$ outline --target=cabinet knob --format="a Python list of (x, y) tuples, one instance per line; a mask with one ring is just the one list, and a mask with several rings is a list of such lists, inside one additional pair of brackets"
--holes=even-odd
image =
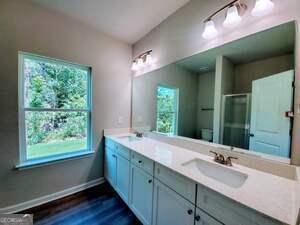
[(142, 160), (140, 160), (137, 162), (141, 164), (142, 162)]
[(148, 183), (152, 183), (152, 182), (151, 178), (149, 181), (148, 179)]
[(192, 211), (194, 210), (190, 209), (186, 212), (190, 215), (194, 212)]
[(201, 219), (201, 218), (198, 214), (195, 218), (196, 221), (200, 221)]

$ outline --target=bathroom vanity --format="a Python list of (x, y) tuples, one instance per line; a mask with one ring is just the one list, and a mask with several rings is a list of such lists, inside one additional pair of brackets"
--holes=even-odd
[[(198, 152), (193, 151), (146, 137), (138, 138), (131, 134), (117, 134), (111, 135), (105, 134), (105, 178), (144, 225), (219, 225), (223, 224), (228, 225), (296, 225), (298, 210), (298, 196), (297, 189), (299, 185), (297, 179), (288, 179), (243, 166), (234, 162), (232, 167), (221, 165), (214, 162), (212, 156), (201, 153), (201, 144)], [(218, 150), (211, 146), (211, 150)]]

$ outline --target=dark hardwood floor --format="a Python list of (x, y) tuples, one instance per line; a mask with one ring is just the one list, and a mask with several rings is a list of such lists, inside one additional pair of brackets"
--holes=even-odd
[(106, 182), (104, 184), (94, 187), (72, 195), (26, 210), (19, 213), (26, 213), (33, 214), (34, 218), (34, 224), (41, 225), (142, 225), (135, 216), (121, 199)]

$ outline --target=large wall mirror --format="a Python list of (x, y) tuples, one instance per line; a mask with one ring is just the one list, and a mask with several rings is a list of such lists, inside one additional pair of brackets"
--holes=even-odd
[(291, 131), (293, 124), (291, 113), (293, 111), (295, 50), (295, 22), (290, 22), (219, 47), (193, 56), (140, 76), (133, 77), (132, 128), (149, 127), (153, 131), (168, 135), (177, 135), (225, 145), (261, 154), (274, 156), (288, 159), (291, 155)]

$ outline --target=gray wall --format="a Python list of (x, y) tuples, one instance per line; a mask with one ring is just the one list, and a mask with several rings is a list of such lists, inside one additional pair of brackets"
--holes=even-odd
[(252, 81), (258, 79), (268, 76), (274, 75), (278, 73), (293, 69), (294, 69), (294, 55), (290, 54), (288, 55), (284, 55), (270, 58), (249, 63), (245, 64), (236, 65), (234, 69), (234, 88), (233, 93), (247, 93), (252, 91)]
[(223, 56), (218, 56), (216, 62), (216, 70), (215, 93), (214, 112), (213, 133), (213, 142), (216, 143), (220, 143), (220, 138), (222, 135), (221, 127), (222, 101), (222, 96), (225, 94), (231, 94), (233, 90), (234, 68), (234, 66), (231, 61), (227, 58)]
[[(1, 59), (0, 64), (1, 71), (0, 94), (1, 111), (0, 112), (0, 208), (23, 202), (69, 188), (103, 176), (102, 139), (103, 128), (124, 127), (130, 127), (131, 77), (130, 65), (131, 61), (131, 46), (123, 43), (87, 27), (68, 18), (36, 6), (22, 0), (0, 0), (0, 25), (1, 29), (0, 38)], [(90, 157), (68, 161), (42, 167), (19, 171), (12, 168), (19, 162), (18, 131), (18, 51), (24, 51), (61, 59), (92, 66), (93, 86), (93, 127), (94, 131), (93, 144), (96, 153)], [(119, 116), (123, 117), (124, 124), (117, 124)]]
[(203, 108), (209, 108), (213, 109), (214, 107), (214, 96), (215, 76), (215, 72), (207, 72), (209, 73), (200, 74), (198, 80), (198, 99), (197, 130), (197, 138), (201, 138), (201, 129), (204, 128), (213, 129), (213, 110), (200, 110)]
[(156, 93), (158, 84), (167, 85), (179, 88), (179, 104), (178, 127), (178, 135), (192, 138), (196, 137), (197, 121), (197, 109), (198, 87), (198, 74), (189, 71), (175, 64), (172, 64), (159, 70), (140, 76), (135, 77), (133, 80), (132, 117), (133, 123), (133, 127), (145, 127), (150, 126), (152, 130), (156, 130)]

